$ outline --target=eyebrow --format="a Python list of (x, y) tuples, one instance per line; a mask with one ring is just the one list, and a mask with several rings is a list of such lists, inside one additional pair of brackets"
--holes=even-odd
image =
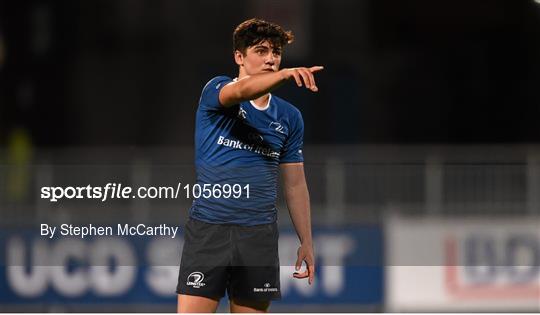
[(280, 48), (274, 48), (261, 45), (258, 45), (254, 47), (254, 50), (261, 49), (268, 50), (272, 50), (273, 52), (277, 52), (281, 53), (282, 49)]
[(254, 48), (261, 48), (270, 49), (277, 50), (281, 50), (281, 48), (280, 47), (276, 47), (270, 46), (270, 47), (258, 44), (259, 45), (255, 45)]

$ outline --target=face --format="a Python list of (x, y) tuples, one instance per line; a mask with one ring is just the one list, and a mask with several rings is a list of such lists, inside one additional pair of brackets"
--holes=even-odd
[(264, 41), (253, 46), (247, 47), (245, 55), (238, 51), (235, 52), (235, 61), (240, 67), (240, 77), (247, 75), (251, 75), (261, 73), (278, 71), (281, 60), (281, 48), (277, 47), (272, 47), (271, 43), (267, 41)]

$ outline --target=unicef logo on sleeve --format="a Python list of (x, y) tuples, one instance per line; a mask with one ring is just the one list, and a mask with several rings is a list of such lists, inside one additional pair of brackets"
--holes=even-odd
[(241, 107), (240, 107), (238, 112), (237, 117), (242, 120), (245, 120), (247, 117), (247, 112)]
[(186, 285), (191, 286), (194, 288), (199, 288), (205, 286), (205, 283), (201, 281), (205, 280), (204, 279), (204, 274), (201, 272), (192, 272), (187, 278), (187, 280)]

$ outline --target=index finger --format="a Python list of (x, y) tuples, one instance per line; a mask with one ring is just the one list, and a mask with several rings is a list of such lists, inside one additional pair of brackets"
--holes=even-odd
[(310, 67), (309, 70), (309, 71), (313, 73), (316, 72), (323, 70), (325, 68), (322, 66), (312, 66), (314, 67)]
[(315, 270), (315, 266), (313, 265), (311, 265), (309, 266), (308, 267), (309, 276), (308, 283), (311, 285), (314, 281)]

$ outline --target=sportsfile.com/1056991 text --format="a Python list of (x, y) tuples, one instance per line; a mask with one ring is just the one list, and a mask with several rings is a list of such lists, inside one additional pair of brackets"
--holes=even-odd
[(230, 184), (183, 184), (179, 182), (176, 187), (168, 186), (155, 187), (155, 186), (133, 188), (129, 186), (125, 186), (120, 183), (108, 183), (104, 186), (94, 186), (90, 185), (84, 186), (68, 186), (64, 187), (58, 186), (49, 186), (41, 187), (41, 193), (40, 198), (49, 200), (51, 202), (56, 202), (63, 199), (97, 199), (104, 202), (110, 199), (129, 199), (133, 198), (146, 199), (174, 199), (184, 197), (188, 199), (195, 198), (233, 199), (250, 198), (250, 185)]

